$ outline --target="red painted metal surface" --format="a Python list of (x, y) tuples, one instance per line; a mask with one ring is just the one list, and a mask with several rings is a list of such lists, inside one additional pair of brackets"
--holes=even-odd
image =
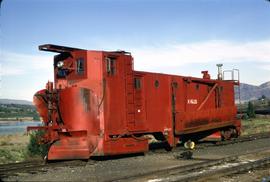
[(55, 78), (54, 83), (47, 83), (46, 89), (35, 93), (34, 102), (40, 115), (43, 119), (44, 127), (31, 127), (27, 129), (42, 129), (46, 131), (43, 141), (51, 144), (48, 155), (48, 160), (77, 159), (86, 159), (92, 156), (115, 155), (119, 154), (143, 152), (148, 151), (148, 140), (146, 136), (153, 134), (157, 139), (167, 141), (169, 147), (174, 147), (179, 141), (198, 140), (218, 132), (233, 131), (235, 136), (240, 134), (241, 123), (236, 117), (237, 110), (234, 101), (234, 85), (239, 83), (228, 81), (211, 79), (207, 71), (203, 71), (203, 78), (197, 78), (137, 71), (133, 70), (133, 58), (129, 53), (121, 52), (92, 51), (53, 45), (42, 45), (40, 50), (60, 53), (54, 57), (54, 70)]

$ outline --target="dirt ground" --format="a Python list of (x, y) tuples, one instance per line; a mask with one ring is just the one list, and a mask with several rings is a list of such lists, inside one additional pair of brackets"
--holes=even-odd
[[(158, 150), (147, 153), (144, 155), (123, 156), (119, 158), (112, 158), (104, 160), (100, 160), (90, 161), (83, 166), (71, 167), (59, 167), (47, 170), (43, 172), (38, 172), (31, 174), (21, 174), (4, 179), (4, 181), (109, 181), (126, 178), (126, 176), (143, 174), (149, 172), (163, 169), (175, 166), (181, 166), (221, 158), (228, 156), (241, 154), (269, 149), (270, 149), (270, 139), (259, 139), (252, 141), (215, 147), (211, 147), (195, 150), (194, 153), (193, 159), (190, 160), (176, 159), (184, 149), (181, 147), (176, 149), (171, 152), (165, 152), (162, 150)], [(268, 166), (261, 170), (256, 170), (248, 172), (244, 174), (223, 177), (218, 179), (214, 179), (213, 181), (241, 181), (245, 179), (252, 181), (261, 181), (269, 176), (270, 167)]]
[(265, 182), (269, 182), (270, 180), (270, 166), (268, 166), (254, 170), (249, 170), (248, 172), (244, 173), (227, 176), (222, 177), (218, 179), (213, 179), (213, 182), (215, 181), (220, 182), (258, 182), (256, 181)]
[[(203, 149), (198, 149), (194, 151), (194, 160), (182, 160), (176, 159), (184, 149), (180, 147), (170, 152), (166, 152), (162, 150), (152, 151), (149, 152), (144, 155), (140, 154), (139, 155), (125, 156), (98, 161), (99, 160), (91, 161), (84, 166), (72, 167), (59, 167), (32, 174), (20, 174), (17, 176), (13, 176), (4, 180), (33, 181), (110, 181), (114, 179), (122, 178), (129, 175), (135, 175), (162, 169), (169, 167), (186, 165), (209, 160), (225, 157), (234, 154), (234, 155), (263, 149), (264, 148), (270, 148), (270, 143), (269, 139), (259, 139), (259, 140), (217, 147), (211, 147)], [(1, 135), (0, 140), (0, 163), (6, 163), (23, 161), (27, 158), (26, 147), (29, 141), (29, 137), (25, 134), (17, 134), (15, 135)], [(214, 179), (213, 181), (262, 181), (264, 178), (269, 181), (270, 166), (250, 171), (246, 173), (223, 177), (218, 179)], [(261, 118), (242, 121), (243, 127), (242, 135), (246, 135), (254, 133), (258, 133), (264, 131), (270, 131), (269, 119)]]
[[(245, 171), (246, 172), (232, 174), (228, 175), (226, 175), (216, 178), (218, 177), (208, 177), (206, 181), (211, 182), (253, 182), (257, 181), (264, 182), (270, 182), (270, 164), (254, 169)], [(243, 161), (251, 161), (257, 159), (266, 158), (264, 157), (269, 157), (270, 153), (270, 150), (264, 150), (261, 152), (253, 153), (249, 154), (244, 157), (240, 157), (240, 160)]]

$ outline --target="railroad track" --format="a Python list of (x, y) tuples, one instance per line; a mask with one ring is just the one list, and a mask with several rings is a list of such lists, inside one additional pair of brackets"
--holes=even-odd
[(199, 149), (205, 148), (208, 147), (215, 147), (225, 145), (235, 144), (245, 142), (251, 141), (259, 139), (268, 138), (270, 138), (270, 132), (264, 132), (266, 133), (261, 133), (249, 135), (238, 137), (240, 138), (235, 138), (230, 140), (222, 141), (218, 141), (211, 144), (210, 144), (206, 142), (200, 142), (198, 146), (196, 147)]
[[(57, 167), (74, 167), (78, 166), (91, 165), (97, 162), (96, 160), (89, 160), (88, 162), (76, 160), (70, 161), (65, 161), (49, 163), (46, 163), (42, 160), (34, 160), (36, 161), (31, 161), (16, 163), (6, 164), (0, 165), (0, 179), (2, 179), (8, 176), (13, 176), (18, 174), (19, 173), (30, 173), (45, 172), (52, 168)], [(196, 148), (200, 150), (201, 149), (209, 147), (215, 147), (243, 142), (251, 141), (253, 140), (265, 138), (269, 138), (270, 137), (270, 133), (264, 133), (262, 134), (257, 134), (248, 136), (240, 137), (236, 139), (228, 141), (218, 142), (215, 144), (206, 143), (202, 143), (198, 144)], [(163, 149), (154, 149), (156, 150), (152, 150), (148, 153), (145, 155), (151, 155), (161, 153), (168, 153)], [(205, 166), (207, 164), (211, 164), (216, 165), (214, 164), (221, 162), (219, 161), (208, 161), (199, 165)], [(184, 147), (179, 147), (170, 153), (175, 153), (179, 154), (179, 151), (183, 151)], [(235, 157), (230, 158), (224, 159), (224, 161), (229, 160), (235, 160)], [(186, 170), (192, 167), (186, 166), (185, 165)]]
[[(131, 176), (127, 176), (120, 179), (115, 179), (112, 181), (157, 181), (159, 182), (168, 181), (172, 182), (177, 181), (207, 181), (207, 179), (215, 177), (216, 178), (227, 175), (239, 173), (247, 171), (264, 166), (270, 166), (270, 158), (269, 156), (270, 150), (268, 154), (258, 159), (250, 157), (246, 157), (252, 154), (246, 154), (237, 156), (227, 157), (220, 159), (209, 161), (202, 162), (190, 165), (167, 168), (157, 171)], [(255, 155), (259, 154), (258, 153), (252, 153)]]
[(55, 162), (51, 163), (47, 163), (42, 160), (37, 160), (33, 161), (29, 161), (16, 163), (4, 164), (0, 165), (0, 179), (2, 179), (8, 176), (13, 176), (18, 174), (19, 173), (30, 173), (45, 172), (49, 170), (50, 168), (55, 167), (72, 167), (89, 165), (94, 163), (94, 161), (88, 161), (88, 162), (76, 160), (68, 161)]
[(0, 174), (3, 174), (8, 172), (15, 171), (19, 169), (26, 169), (34, 167), (45, 166), (45, 163), (41, 160), (37, 160), (39, 161), (31, 161), (15, 163), (6, 164), (0, 165)]
[[(216, 147), (234, 144), (251, 141), (259, 139), (270, 138), (270, 132), (264, 132), (266, 133), (261, 133), (244, 136), (238, 137), (240, 138), (235, 138), (230, 140), (222, 141), (200, 141), (197, 143), (195, 148), (198, 149), (202, 149), (212, 147)], [(150, 144), (150, 150), (147, 154), (147, 155), (151, 155), (161, 153), (168, 153), (164, 149), (165, 144), (163, 143), (155, 143), (151, 145), (154, 145), (152, 148)], [(180, 144), (175, 148), (174, 148), (172, 152), (177, 152), (181, 151), (185, 149), (183, 145), (181, 144)]]

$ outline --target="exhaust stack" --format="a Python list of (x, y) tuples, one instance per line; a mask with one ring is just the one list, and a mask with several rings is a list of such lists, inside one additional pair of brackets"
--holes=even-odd
[(217, 78), (218, 80), (222, 80), (223, 75), (222, 74), (222, 68), (223, 64), (216, 64), (216, 65), (218, 68), (218, 73)]

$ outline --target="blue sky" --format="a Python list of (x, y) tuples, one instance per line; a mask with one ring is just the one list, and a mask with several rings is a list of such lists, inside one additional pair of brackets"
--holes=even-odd
[(0, 19), (1, 25), (1, 52), (0, 56), (1, 68), (1, 98), (11, 98), (32, 100), (32, 96), (37, 90), (42, 89), (47, 81), (53, 79), (52, 68), (53, 53), (38, 52), (37, 46), (41, 44), (50, 43), (95, 50), (125, 50), (131, 52), (135, 60), (135, 69), (140, 70), (195, 76), (201, 76), (200, 70), (209, 70), (212, 76), (216, 77), (216, 63), (224, 62), (224, 69), (239, 68), (241, 72), (241, 78), (242, 82), (258, 85), (266, 81), (270, 81), (270, 3), (265, 0), (169, 0), (129, 0), (88, 0), (45, 0), (3, 0)]

